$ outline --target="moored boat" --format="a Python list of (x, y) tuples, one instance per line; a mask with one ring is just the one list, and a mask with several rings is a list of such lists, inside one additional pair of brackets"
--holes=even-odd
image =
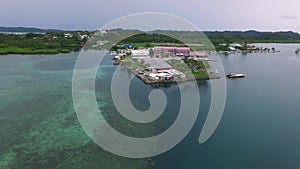
[(240, 73), (231, 73), (227, 74), (227, 77), (230, 78), (242, 78), (246, 77), (246, 74)]

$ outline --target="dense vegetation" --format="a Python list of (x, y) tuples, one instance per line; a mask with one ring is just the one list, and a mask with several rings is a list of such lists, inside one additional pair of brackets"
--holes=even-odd
[(266, 32), (248, 31), (244, 32), (238, 31), (226, 31), (224, 32), (205, 32), (205, 33), (208, 37), (214, 44), (227, 43), (241, 43), (245, 42), (250, 43), (300, 43), (300, 35), (299, 33), (291, 32)]
[(142, 33), (142, 34), (135, 35), (127, 38), (124, 40), (120, 42), (123, 43), (142, 43), (146, 42), (151, 43), (181, 43), (180, 41), (174, 38), (168, 36), (155, 33), (153, 34)]
[[(218, 50), (226, 50), (228, 44), (235, 43), (245, 44), (254, 43), (300, 43), (300, 34), (293, 32), (265, 32), (249, 31), (243, 32), (235, 31), (213, 32), (181, 31), (165, 31), (159, 30), (146, 33), (138, 30), (131, 30), (113, 29), (115, 30), (110, 30), (105, 34), (101, 34), (99, 38), (90, 38), (87, 46), (93, 46), (99, 42), (110, 42), (101, 47), (96, 45), (95, 49), (106, 49), (114, 45), (113, 50), (124, 48), (124, 44), (128, 43), (132, 44), (134, 48), (144, 47), (148, 48), (150, 47), (163, 45), (166, 46), (188, 46), (192, 48), (192, 50), (214, 50), (214, 46)], [(78, 51), (83, 43), (86, 43), (86, 39), (82, 39), (77, 36), (81, 33), (88, 34), (93, 32), (85, 32), (75, 31), (67, 32), (72, 36), (65, 37), (64, 33), (67, 33), (59, 30), (53, 30), (30, 28), (24, 28), (20, 27), (16, 28), (12, 28), (0, 27), (0, 32), (15, 32), (38, 31), (37, 33), (19, 34), (0, 34), (0, 54), (44, 54), (67, 53), (73, 51)], [(128, 37), (116, 45), (115, 45), (120, 37)], [(227, 44), (227, 46), (221, 45), (218, 44)]]
[(31, 33), (25, 34), (0, 34), (0, 54), (49, 54), (64, 53), (68, 53), (72, 51), (78, 51), (80, 48), (80, 44), (85, 41), (79, 39), (76, 33), (71, 34), (67, 37), (62, 33), (57, 33), (35, 34)]
[[(229, 42), (234, 43), (240, 42), (257, 43), (262, 43), (260, 42), (267, 43), (300, 43), (300, 34), (295, 32), (266, 32), (248, 31), (244, 32), (240, 31), (209, 32), (205, 32), (201, 33), (202, 32), (179, 31), (156, 31), (151, 33), (143, 33), (128, 38), (121, 42), (138, 43), (144, 42), (161, 43), (178, 43), (182, 40), (187, 40), (191, 42), (195, 41), (195, 42), (199, 41), (198, 37), (203, 37), (204, 33), (212, 42), (223, 43)], [(171, 37), (183, 37), (178, 40)], [(165, 36), (169, 34), (171, 36)]]
[[(300, 34), (293, 32), (264, 32), (250, 31), (242, 32), (236, 31), (230, 32), (232, 31), (216, 32), (208, 32), (200, 33), (202, 32), (180, 31), (155, 31), (150, 33), (143, 33), (136, 35), (132, 36), (121, 41), (120, 44), (131, 43), (135, 48), (142, 47), (152, 47), (156, 45), (174, 46), (187, 46), (182, 42), (189, 43), (190, 48), (194, 44), (203, 44), (202, 49), (206, 48), (210, 45), (206, 39), (206, 36), (214, 46), (219, 50), (225, 50), (222, 48), (226, 48), (226, 46), (218, 46), (221, 44), (225, 44), (238, 43), (243, 45), (251, 43), (300, 43)], [(179, 37), (179, 40), (176, 39), (172, 37)]]
[(210, 65), (206, 62), (200, 61), (196, 61), (192, 59), (185, 58), (183, 63), (179, 60), (172, 60), (168, 61), (168, 62), (173, 68), (182, 72), (188, 77), (186, 78), (197, 78), (195, 79), (204, 78), (208, 78), (209, 76), (208, 72), (207, 71), (210, 67)]

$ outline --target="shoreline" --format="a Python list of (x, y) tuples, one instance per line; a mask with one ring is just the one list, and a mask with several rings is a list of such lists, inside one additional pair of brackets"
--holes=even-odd
[[(212, 80), (221, 79), (221, 77), (216, 75), (212, 76), (204, 77), (187, 78), (174, 80), (170, 80), (156, 81), (152, 81), (144, 77), (144, 75), (142, 75), (128, 67), (126, 64), (120, 64), (120, 66), (122, 66), (126, 68), (128, 70), (135, 76), (141, 80), (143, 82), (148, 85), (151, 84), (168, 84), (187, 82), (195, 80), (197, 81), (204, 80)], [(214, 74), (209, 74), (212, 75)]]
[[(0, 56), (5, 55), (9, 55), (13, 54), (18, 55), (41, 55), (39, 54), (46, 55), (65, 54), (66, 54), (79, 51), (82, 49), (77, 50), (63, 49), (40, 49), (34, 50), (27, 48), (22, 48), (14, 47), (12, 48), (0, 48), (0, 53)], [(207, 51), (210, 52), (214, 52), (218, 54), (225, 54), (242, 53), (246, 54), (257, 53), (278, 53), (281, 51), (274, 51), (276, 52), (268, 51), (270, 52), (264, 51), (255, 51), (257, 50), (252, 51), (242, 50), (238, 51), (214, 50), (212, 51)], [(280, 44), (286, 45), (295, 44), (300, 44), (300, 42), (280, 42), (276, 43), (272, 42), (256, 42), (254, 43), (248, 43), (251, 44), (268, 44), (266, 45), (275, 44), (273, 45)], [(11, 51), (13, 50), (21, 50), (19, 51)], [(214, 61), (212, 60), (207, 60), (210, 61)], [(1, 50), (5, 50), (3, 51), (1, 51)]]
[[(13, 54), (20, 55), (41, 55), (39, 54), (48, 55), (62, 54), (66, 54), (70, 53), (75, 52), (75, 50), (65, 49), (42, 49), (34, 50), (26, 48), (18, 48), (14, 49), (8, 48), (0, 48), (0, 55), (9, 55)], [(13, 51), (14, 50), (16, 51)]]

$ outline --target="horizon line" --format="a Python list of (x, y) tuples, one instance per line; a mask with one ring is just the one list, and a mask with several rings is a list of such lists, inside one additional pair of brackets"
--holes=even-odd
[[(262, 33), (266, 32), (270, 32), (274, 33), (279, 32), (292, 32), (300, 34), (300, 32), (293, 30), (262, 30), (256, 29), (250, 28), (252, 29), (224, 29), (206, 30), (199, 30), (199, 32), (247, 32), (251, 31), (262, 32)], [(39, 29), (47, 31), (48, 30), (63, 31), (67, 32), (70, 31), (74, 32), (75, 31), (85, 31), (92, 32), (102, 30), (100, 29), (79, 29), (73, 28), (75, 29), (54, 28), (37, 27), (23, 26), (0, 26), (0, 28), (6, 28), (11, 29), (15, 28), (34, 29)], [(126, 30), (135, 30), (148, 32), (155, 31), (196, 31), (194, 30), (167, 30), (163, 29), (149, 30), (134, 29), (120, 28), (113, 28), (111, 29), (106, 29), (109, 30), (121, 29)]]

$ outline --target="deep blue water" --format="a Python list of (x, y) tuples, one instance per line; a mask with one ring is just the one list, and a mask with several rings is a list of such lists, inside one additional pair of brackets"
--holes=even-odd
[[(24, 56), (16, 55), (0, 56), (0, 145), (0, 168), (125, 168), (191, 169), (197, 168), (212, 169), (251, 169), (270, 168), (274, 169), (289, 168), (293, 169), (300, 168), (300, 136), (299, 132), (300, 128), (300, 89), (300, 56), (293, 53), (300, 45), (260, 44), (258, 46), (276, 47), (281, 53), (258, 54), (220, 56), (226, 72), (238, 71), (248, 74), (245, 79), (227, 79), (227, 97), (225, 111), (220, 124), (213, 136), (203, 144), (198, 144), (198, 138), (204, 123), (210, 103), (210, 81), (199, 81), (198, 85), (201, 96), (201, 105), (196, 123), (186, 138), (172, 150), (153, 158), (136, 160), (119, 157), (104, 151), (91, 141), (82, 130), (73, 108), (71, 90), (72, 70), (77, 57), (77, 53), (48, 56)], [(168, 104), (164, 114), (156, 121), (148, 125), (133, 124), (137, 130), (126, 130), (124, 126), (125, 120), (118, 116), (111, 101), (110, 88), (110, 80), (115, 68), (111, 63), (111, 58), (107, 56), (101, 66), (97, 74), (96, 89), (98, 104), (103, 106), (105, 117), (120, 131), (135, 136), (148, 136), (162, 132), (170, 126), (177, 117), (180, 100), (177, 85), (149, 86), (135, 78), (132, 82), (130, 88), (130, 97), (133, 104), (138, 110), (145, 110), (149, 108), (148, 94), (154, 89), (162, 89), (168, 98)]]
[[(202, 145), (197, 143), (197, 137), (202, 126), (201, 122), (204, 117), (200, 115), (198, 119), (199, 124), (195, 126), (189, 136), (180, 144), (174, 149), (158, 158), (159, 159), (161, 168), (234, 168), (238, 169), (245, 168), (299, 168), (300, 147), (298, 144), (300, 141), (299, 128), (300, 130), (300, 107), (299, 102), (300, 96), (299, 89), (300, 81), (299, 77), (300, 69), (299, 61), (300, 57), (294, 54), (294, 50), (298, 45), (275, 45), (282, 52), (274, 54), (252, 54), (244, 55), (240, 54), (225, 56), (221, 56), (226, 72), (239, 71), (247, 74), (246, 79), (227, 79), (228, 94), (227, 95), (227, 101), (223, 117), (221, 123), (212, 138)], [(206, 89), (200, 88), (201, 92), (206, 92)]]

